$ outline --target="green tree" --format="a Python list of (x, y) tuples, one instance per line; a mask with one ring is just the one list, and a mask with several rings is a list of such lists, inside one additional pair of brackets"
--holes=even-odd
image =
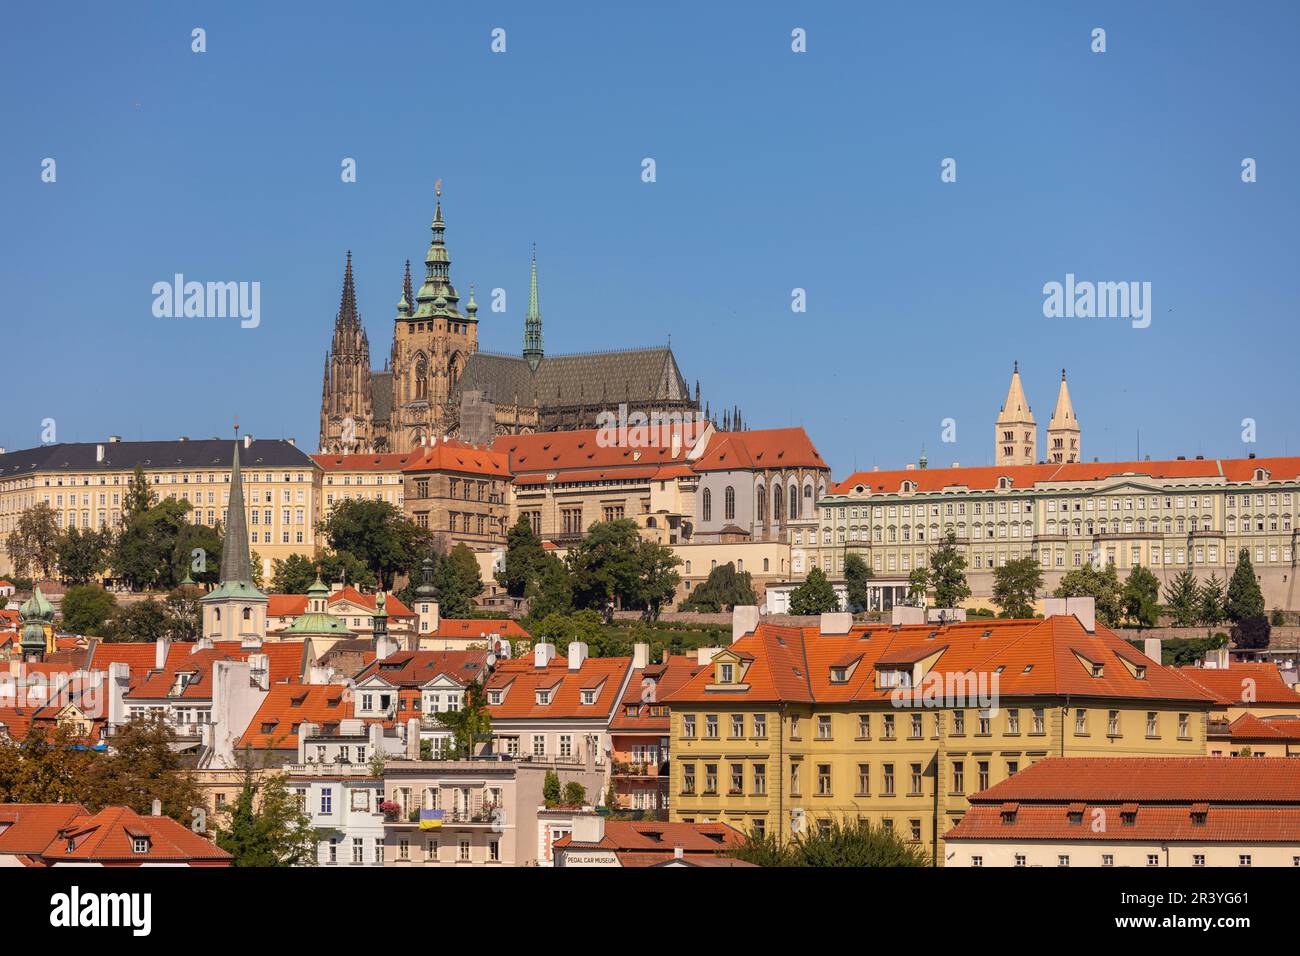
[(115, 573), (126, 581), (134, 590), (172, 587), (184, 576), (185, 568), (177, 575), (174, 562), (182, 535), (188, 531), (190, 524), (186, 516), (193, 507), (188, 501), (167, 498), (140, 512), (135, 512), (128, 518), (124, 512), (123, 526), (114, 544), (111, 563)]
[(324, 537), (329, 548), (335, 552), (345, 552), (356, 557), (376, 576), (380, 589), (391, 590), (397, 575), (416, 566), (434, 546), (432, 533), (415, 525), (402, 511), (390, 502), (371, 499), (351, 499), (336, 503), (327, 518), (318, 523), (318, 530)]
[(643, 609), (646, 620), (656, 621), (659, 617), (662, 607), (673, 599), (681, 579), (677, 569), (682, 562), (673, 549), (648, 539), (642, 539), (636, 551), (637, 578), (634, 590), (630, 596), (633, 603)]
[(162, 604), (166, 636), (173, 641), (197, 640), (201, 635), (202, 620), (201, 591), (196, 587), (176, 588), (168, 594)]
[(324, 582), (344, 581), (359, 588), (372, 589), (377, 585), (377, 578), (364, 563), (351, 554), (325, 551), (314, 558), (304, 554), (293, 554), (284, 559), (274, 559), (272, 565), (271, 592), (279, 594), (304, 594), (315, 581), (318, 571)]
[(1186, 627), (1194, 625), (1199, 618), (1201, 592), (1193, 572), (1189, 569), (1183, 569), (1166, 585), (1164, 597), (1167, 608), (1177, 626)]
[(561, 783), (558, 774), (553, 771), (548, 770), (544, 776), (543, 793), (544, 803), (546, 807), (554, 807), (560, 802), (562, 795)]
[(1248, 649), (1263, 649), (1269, 646), (1271, 635), (1271, 627), (1267, 614), (1262, 613), (1239, 620), (1232, 628), (1232, 640), (1238, 647)]
[(552, 614), (530, 623), (530, 633), (536, 643), (549, 643), (555, 645), (558, 653), (564, 654), (570, 641), (586, 643), (592, 656), (619, 656), (605, 652), (612, 649), (606, 647), (606, 628), (600, 615), (596, 612), (588, 609), (574, 612), (568, 615)]
[(100, 530), (71, 527), (59, 535), (56, 544), (56, 557), (60, 578), (66, 583), (72, 585), (85, 585), (106, 569), (108, 562), (108, 550), (111, 545), (111, 533), (106, 529)]
[(540, 573), (545, 554), (541, 540), (534, 532), (530, 518), (522, 513), (518, 520), (507, 533), (507, 545), (503, 569), (497, 576), (499, 584), (504, 587), (509, 595), (518, 598), (526, 595), (530, 586)]
[(147, 511), (154, 505), (156, 498), (150, 486), (142, 465), (136, 465), (123, 498), (122, 520), (124, 524)]
[(86, 794), (81, 800), (95, 810), (108, 806), (127, 806), (142, 814), (150, 814), (153, 800), (160, 800), (164, 814), (188, 826), (192, 822), (192, 809), (204, 803), (198, 787), (182, 763), (182, 757), (176, 749), (176, 733), (159, 718), (134, 718), (114, 731), (111, 752), (96, 757), (89, 767), (85, 782)]
[[(857, 552), (850, 552), (844, 558), (844, 578), (846, 586), (846, 602), (849, 610), (856, 612), (867, 610), (870, 604), (869, 582), (873, 576), (873, 570)], [(754, 601), (746, 603), (757, 603)]]
[(1213, 627), (1224, 621), (1226, 617), (1226, 595), (1224, 584), (1215, 573), (1211, 573), (1210, 577), (1201, 587), (1198, 595), (1197, 616), (1197, 622), (1208, 627)]
[(57, 561), (59, 532), (54, 512), (48, 504), (42, 501), (25, 510), (20, 516), (6, 539), (6, 548), (15, 569), (20, 574), (30, 574), (43, 578), (48, 577)]
[(1141, 565), (1134, 567), (1125, 583), (1121, 596), (1122, 610), (1124, 618), (1141, 628), (1152, 627), (1156, 625), (1159, 615), (1158, 595), (1160, 586), (1157, 577), (1147, 568)]
[(640, 548), (641, 538), (636, 523), (628, 518), (593, 524), (584, 538), (568, 553), (568, 567), (573, 577), (573, 599), (575, 607), (603, 611), (611, 602), (619, 606), (633, 602), (640, 589), (643, 573)]
[(1254, 572), (1248, 548), (1242, 548), (1239, 552), (1237, 563), (1228, 585), (1225, 609), (1227, 618), (1236, 623), (1264, 614), (1265, 608), (1263, 596)]
[(315, 864), (315, 834), (309, 819), (294, 794), (290, 792), (282, 774), (274, 774), (258, 782), (249, 769), (246, 774), (243, 787), (231, 813), (229, 827), (218, 831), (216, 844), (232, 854), (234, 867), (283, 867)]
[(562, 797), (562, 803), (567, 806), (584, 806), (586, 803), (586, 788), (580, 783), (576, 781), (571, 781), (564, 785)]
[(751, 836), (727, 853), (732, 857), (761, 866), (804, 867), (922, 867), (930, 865), (923, 847), (906, 843), (896, 831), (875, 825), (862, 816), (844, 819), (833, 818), (813, 822), (801, 833), (783, 845), (773, 836), (762, 838)]
[(530, 619), (539, 619), (555, 614), (565, 615), (573, 611), (573, 578), (564, 562), (553, 554), (547, 554), (541, 563), (535, 580), (531, 582), (526, 593), (529, 603), (528, 615)]
[(813, 567), (808, 573), (806, 579), (790, 593), (790, 610), (793, 615), (815, 615), (838, 611), (840, 607), (839, 598), (821, 568)]
[(757, 601), (752, 584), (752, 575), (748, 571), (738, 572), (733, 561), (712, 568), (706, 580), (693, 590), (688, 598), (679, 604), (679, 610), (712, 613), (728, 611), (738, 605), (755, 605)]
[(89, 766), (99, 755), (85, 748), (68, 727), (59, 727), (49, 734), (43, 727), (34, 726), (21, 741), (0, 740), (0, 797), (4, 802), (23, 803), (77, 803), (88, 797), (85, 781)]
[(145, 600), (121, 605), (104, 627), (104, 639), (113, 642), (137, 642), (150, 643), (167, 636), (169, 624), (167, 614), (161, 603), (151, 598)]
[(930, 569), (925, 566), (918, 566), (911, 571), (908, 576), (908, 599), (913, 606), (919, 607), (924, 605), (927, 592), (930, 587)]
[(1027, 618), (1034, 615), (1033, 602), (1043, 583), (1043, 574), (1039, 563), (1034, 557), (1024, 557), (1011, 560), (995, 568), (992, 595), (992, 602), (999, 607), (999, 616), (1003, 618)]
[(116, 610), (117, 604), (115, 597), (99, 585), (76, 585), (67, 590), (61, 603), (62, 629), (73, 634), (92, 636), (103, 636), (105, 626)]
[(1121, 587), (1115, 565), (1108, 563), (1103, 570), (1097, 570), (1090, 565), (1074, 569), (1065, 575), (1054, 593), (1055, 597), (1094, 597), (1097, 620), (1107, 627), (1119, 626), (1122, 614)]
[(437, 712), (435, 716), (438, 721), (452, 732), (452, 738), (446, 743), (444, 754), (447, 759), (467, 759), (474, 756), (477, 744), (491, 741), (491, 716), (488, 710), (486, 692), (479, 682), (471, 682), (467, 688), (458, 710)]
[(464, 543), (458, 543), (444, 560), (440, 562), (434, 576), (434, 584), (438, 592), (441, 616), (449, 618), (462, 618), (469, 617), (474, 607), (474, 601), (484, 589), (478, 562), (473, 553)]
[(170, 564), (171, 571), (170, 580), (161, 586), (175, 586), (185, 579), (187, 572), (194, 583), (215, 585), (219, 581), (222, 538), (219, 528), (187, 522), (179, 531)]
[(949, 530), (944, 541), (930, 556), (929, 562), (930, 576), (929, 584), (934, 589), (936, 606), (943, 608), (956, 608), (972, 594), (965, 575), (966, 559), (957, 547), (955, 531)]

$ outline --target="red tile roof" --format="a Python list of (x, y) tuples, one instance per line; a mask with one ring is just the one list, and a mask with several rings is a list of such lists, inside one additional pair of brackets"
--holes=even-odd
[[(703, 668), (694, 656), (678, 655), (669, 657), (665, 663), (654, 664), (633, 671), (624, 694), (610, 723), (611, 731), (624, 733), (639, 732), (666, 734), (670, 728), (670, 716), (666, 713), (660, 716), (651, 713), (651, 707), (661, 706), (662, 698), (678, 689)], [(652, 692), (647, 699), (646, 694), (648, 689)]]
[(273, 685), (238, 742), (239, 749), (250, 747), (255, 750), (277, 749), (281, 750), (296, 749), (298, 726), (305, 722), (323, 726), (353, 717), (352, 702), (346, 688), (339, 684), (317, 685)]
[(78, 804), (36, 803), (0, 804), (0, 855), (26, 855), (39, 854), (47, 848), (61, 829), (74, 819), (87, 813), (86, 809)]
[(1261, 719), (1250, 713), (1243, 713), (1230, 723), (1225, 733), (1212, 731), (1207, 735), (1211, 738), (1226, 738), (1232, 741), (1253, 742), (1300, 743), (1300, 717)]
[[(703, 669), (677, 691), (663, 697), (670, 703), (717, 701), (779, 701), (839, 703), (892, 700), (895, 688), (877, 686), (877, 664), (907, 664), (938, 654), (917, 692), (924, 692), (925, 682), (943, 680), (945, 685), (984, 680), (991, 693), (994, 679), (1001, 698), (1064, 696), (1182, 701), (1207, 706), (1211, 697), (1173, 670), (1152, 662), (1103, 625), (1089, 634), (1073, 615), (1042, 619), (974, 621), (945, 625), (886, 626), (854, 625), (847, 635), (821, 635), (816, 626), (803, 628), (761, 622), (755, 631), (719, 653), (753, 654), (753, 660), (740, 671), (737, 690), (707, 689), (714, 681), (714, 667)], [(862, 658), (846, 682), (832, 682), (830, 671), (848, 656), (858, 653)], [(1092, 664), (1102, 664), (1101, 676), (1093, 676)]]
[(694, 429), (688, 425), (684, 431), (685, 439), (678, 445), (675, 455), (671, 445), (656, 444), (643, 447), (634, 447), (629, 443), (608, 442), (599, 429), (593, 429), (536, 433), (529, 435), (507, 435), (496, 438), (492, 446), (493, 451), (506, 455), (512, 472), (515, 476), (581, 469), (640, 468), (685, 462), (693, 444)]
[(1130, 475), (1139, 479), (1224, 479), (1228, 482), (1244, 483), (1253, 481), (1256, 469), (1265, 468), (1271, 481), (1294, 480), (1300, 476), (1300, 457), (1261, 459), (1225, 459), (1086, 463), (871, 471), (856, 472), (834, 486), (833, 494), (850, 494), (859, 484), (874, 494), (899, 492), (903, 481), (915, 482), (917, 492), (939, 491), (949, 487), (965, 487), (974, 490), (995, 489), (1001, 476), (1010, 477), (1015, 488), (1026, 488), (1038, 483), (1054, 484), (1092, 481)]
[[(160, 816), (143, 816), (126, 807), (108, 807), (94, 814), (85, 813), (74, 818), (62, 827), (54, 839), (40, 855), (40, 862), (45, 864), (90, 863), (112, 863), (125, 864), (197, 862), (229, 865), (230, 854), (171, 818)], [(134, 852), (133, 843), (138, 836), (148, 839), (146, 852)]]
[[(306, 612), (308, 599), (306, 594), (268, 594), (267, 618), (296, 617)], [(327, 598), (327, 608), (332, 605), (347, 601), (373, 611), (376, 607), (376, 595), (372, 593), (363, 594), (349, 584), (332, 594)], [(386, 600), (386, 610), (389, 618), (401, 618), (416, 617), (415, 613), (395, 596), (390, 594)], [(332, 609), (330, 613), (339, 613)]]
[(484, 619), (480, 618), (460, 619), (440, 618), (437, 630), (432, 632), (421, 632), (420, 638), (426, 637), (484, 639), (491, 634), (496, 634), (505, 639), (530, 639), (530, 634), (514, 619)]
[(254, 654), (263, 654), (268, 658), (269, 679), (272, 684), (303, 681), (308, 663), (305, 642), (266, 641), (260, 647), (245, 648), (239, 642), (221, 641), (206, 649), (200, 649), (198, 642), (176, 642), (169, 647), (164, 667), (156, 670), (151, 663), (137, 681), (134, 665), (132, 669), (133, 683), (125, 696), (131, 700), (173, 698), (172, 690), (179, 674), (192, 672), (196, 675), (186, 685), (178, 699), (210, 700), (212, 695), (212, 673), (215, 662), (227, 660), (244, 661)]
[(802, 427), (784, 428), (734, 432), (714, 432), (704, 452), (692, 465), (696, 472), (796, 468), (830, 469)]
[(413, 452), (406, 453), (332, 455), (328, 454), (317, 454), (310, 456), (315, 463), (325, 471), (330, 472), (356, 471), (379, 472), (394, 472), (402, 470), (405, 466), (417, 453)]
[(486, 671), (486, 649), (441, 651), (399, 651), (386, 658), (369, 662), (355, 677), (357, 684), (372, 677), (378, 677), (395, 687), (420, 688), (440, 675), (445, 674), (463, 685), (471, 683), (480, 678)]
[[(501, 661), (484, 686), (490, 691), (496, 689), (505, 691), (502, 703), (487, 707), (493, 720), (517, 718), (588, 718), (604, 720), (609, 717), (623, 689), (623, 683), (630, 669), (631, 657), (588, 658), (578, 670), (569, 671), (567, 657), (561, 656), (553, 659), (547, 667), (534, 667), (534, 658), (531, 654), (526, 657)], [(581, 691), (599, 689), (593, 704), (581, 704)], [(537, 690), (550, 689), (550, 702), (544, 705), (537, 703)]]
[(577, 842), (569, 835), (560, 838), (552, 845), (556, 849), (598, 848), (619, 851), (661, 853), (671, 858), (679, 846), (685, 854), (713, 854), (744, 841), (744, 835), (725, 823), (696, 823), (606, 820), (604, 824), (604, 838), (597, 842)]
[(1074, 757), (1043, 759), (1002, 782), (970, 797), (971, 807), (958, 825), (945, 836), (946, 841), (1031, 839), (1106, 842), (1140, 841), (1235, 842), (1300, 842), (1300, 761), (1294, 758), (1152, 757), (1104, 758)]
[(414, 450), (403, 470), (407, 472), (448, 472), (506, 478), (510, 477), (508, 456), (504, 453), (459, 442), (440, 442), (436, 445)]
[(1270, 663), (1232, 663), (1228, 668), (1209, 668), (1183, 667), (1178, 669), (1179, 674), (1211, 695), (1219, 706), (1282, 706), (1291, 708), (1291, 712), (1300, 714), (1300, 694), (1284, 682), (1277, 667)]

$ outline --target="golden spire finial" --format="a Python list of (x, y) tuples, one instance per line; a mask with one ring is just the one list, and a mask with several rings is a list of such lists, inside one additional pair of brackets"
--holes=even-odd
[(439, 177), (435, 182), (435, 190), (436, 196), (440, 197), (441, 193), (441, 180)]

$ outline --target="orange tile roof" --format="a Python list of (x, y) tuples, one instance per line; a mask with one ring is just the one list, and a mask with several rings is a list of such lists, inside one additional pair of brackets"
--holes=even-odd
[(459, 442), (440, 442), (436, 445), (415, 450), (403, 470), (409, 472), (449, 472), (506, 478), (510, 476), (508, 456), (501, 452)]
[(834, 486), (833, 494), (849, 494), (858, 484), (875, 493), (898, 493), (903, 481), (915, 482), (917, 491), (930, 492), (961, 486), (976, 490), (996, 489), (999, 477), (1010, 477), (1015, 488), (1026, 488), (1038, 483), (1087, 482), (1128, 475), (1156, 480), (1201, 478), (1216, 481), (1223, 479), (1231, 483), (1252, 482), (1257, 468), (1265, 468), (1271, 481), (1296, 480), (1300, 475), (1300, 457), (1262, 459), (1223, 459), (1047, 464), (1000, 467), (992, 466), (876, 471), (858, 471)]
[(0, 855), (30, 855), (39, 854), (47, 848), (61, 829), (74, 819), (89, 812), (83, 806), (73, 803), (12, 803), (0, 805)]
[[(753, 655), (734, 692), (707, 688), (714, 680), (714, 667), (706, 668), (665, 699), (671, 703), (715, 701), (782, 701), (837, 703), (892, 700), (894, 688), (877, 686), (876, 666), (893, 663), (904, 667), (932, 655), (938, 655), (916, 692), (924, 692), (926, 681), (944, 680), (942, 691), (952, 684), (983, 678), (991, 693), (995, 676), (1001, 698), (1061, 696), (1167, 700), (1209, 705), (1210, 696), (1180, 676), (1176, 670), (1153, 663), (1102, 624), (1090, 635), (1073, 615), (1042, 619), (977, 621), (945, 625), (886, 626), (854, 625), (847, 635), (822, 635), (815, 626), (803, 628), (761, 622), (756, 630), (722, 651)], [(832, 668), (841, 667), (847, 657), (860, 654), (861, 659), (844, 682), (832, 681)], [(1102, 666), (1101, 676), (1094, 677), (1087, 661)], [(1139, 679), (1124, 662), (1146, 669)]]
[(1179, 674), (1211, 695), (1220, 706), (1287, 706), (1300, 714), (1300, 694), (1284, 682), (1277, 667), (1270, 663), (1241, 662), (1232, 664), (1226, 668), (1178, 667)]
[(301, 723), (312, 723), (320, 725), (335, 724), (354, 715), (352, 703), (345, 687), (339, 684), (294, 684), (273, 685), (238, 742), (238, 748), (250, 747), (256, 750), (281, 749), (296, 749), (298, 728)]
[[(670, 715), (655, 716), (651, 712), (651, 707), (660, 703), (665, 696), (677, 690), (702, 669), (693, 655), (671, 655), (665, 662), (634, 670), (627, 684), (627, 688), (610, 724), (611, 732), (641, 732), (665, 734), (670, 730)], [(649, 700), (644, 699), (648, 680), (653, 684), (653, 694)]]
[(685, 432), (686, 440), (681, 443), (674, 454), (671, 445), (658, 444), (645, 447), (633, 447), (629, 444), (608, 443), (597, 429), (545, 432), (528, 435), (507, 435), (496, 438), (492, 445), (493, 451), (506, 455), (510, 469), (515, 476), (579, 469), (642, 468), (686, 461), (692, 445), (692, 430), (688, 427)]
[[(129, 807), (106, 807), (95, 814), (82, 814), (69, 821), (40, 855), (41, 863), (101, 863), (198, 862), (230, 864), (230, 854), (171, 818), (160, 816), (142, 816)], [(142, 836), (149, 840), (147, 852), (139, 853), (133, 851), (133, 839)]]
[[(484, 685), (488, 690), (499, 689), (505, 691), (502, 703), (487, 707), (493, 720), (519, 718), (577, 718), (608, 719), (623, 689), (623, 684), (631, 665), (630, 657), (588, 658), (578, 670), (569, 671), (567, 657), (558, 656), (543, 668), (535, 667), (532, 654), (525, 657), (501, 661)], [(592, 704), (581, 704), (581, 691), (598, 689), (599, 693)], [(537, 703), (536, 691), (550, 689), (550, 703), (543, 705)]]
[(714, 432), (704, 452), (692, 465), (697, 472), (792, 468), (830, 469), (802, 427), (785, 428), (732, 432)]
[[(1294, 758), (1054, 757), (1041, 760), (1002, 782), (970, 797), (971, 808), (945, 840), (1032, 839), (1085, 841), (1300, 842), (1300, 761)], [(1094, 819), (1106, 819), (1106, 827), (1094, 827)]]
[[(306, 594), (268, 594), (267, 618), (296, 617), (306, 613), (308, 599)], [(327, 597), (327, 608), (332, 605), (347, 601), (373, 611), (376, 607), (376, 595), (372, 593), (363, 594), (351, 585), (347, 585)], [(386, 601), (386, 610), (390, 618), (416, 617), (415, 613), (394, 595), (388, 594)]]
[(378, 677), (395, 687), (420, 688), (440, 675), (445, 674), (463, 685), (478, 680), (486, 671), (487, 649), (469, 650), (427, 651), (400, 651), (380, 660), (370, 661), (354, 678), (358, 684), (372, 677)]
[(404, 453), (331, 455), (327, 454), (316, 454), (309, 457), (325, 471), (341, 472), (346, 471), (393, 472), (402, 470), (417, 452)]
[(530, 639), (530, 634), (514, 619), (486, 619), (482, 618), (454, 619), (440, 618), (437, 631), (421, 633), (420, 637), (433, 636), (443, 638), (459, 638), (482, 639), (491, 634), (497, 634), (506, 639)]
[(1234, 741), (1283, 742), (1300, 742), (1300, 717), (1261, 719), (1249, 713), (1244, 713), (1231, 722), (1225, 733), (1212, 731), (1207, 735), (1211, 738), (1226, 738)]
[[(306, 642), (266, 642), (255, 648), (245, 648), (238, 642), (221, 640), (208, 649), (199, 649), (198, 642), (176, 642), (169, 646), (163, 669), (154, 669), (152, 658), (148, 667), (125, 694), (126, 698), (155, 700), (173, 697), (171, 691), (180, 673), (195, 672), (196, 676), (189, 681), (178, 699), (210, 700), (212, 695), (212, 673), (215, 662), (227, 660), (244, 661), (254, 654), (263, 654), (268, 658), (269, 679), (272, 684), (303, 681), (306, 664)], [(131, 675), (136, 676), (134, 666)]]
[(744, 841), (743, 833), (724, 823), (699, 823), (607, 820), (604, 824), (604, 836), (599, 842), (578, 842), (567, 834), (553, 843), (555, 849), (578, 848), (596, 848), (632, 852), (661, 852), (672, 858), (675, 849), (680, 847), (685, 854), (713, 854)]
[(107, 671), (111, 663), (126, 663), (132, 675), (141, 674), (154, 667), (156, 648), (155, 643), (110, 642), (95, 640), (90, 648), (86, 665), (87, 669)]

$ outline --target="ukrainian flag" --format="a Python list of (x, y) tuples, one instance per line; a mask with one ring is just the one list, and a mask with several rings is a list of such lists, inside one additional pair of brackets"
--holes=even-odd
[(444, 811), (440, 809), (421, 809), (419, 812), (419, 826), (420, 830), (425, 830), (441, 828), (444, 818)]

